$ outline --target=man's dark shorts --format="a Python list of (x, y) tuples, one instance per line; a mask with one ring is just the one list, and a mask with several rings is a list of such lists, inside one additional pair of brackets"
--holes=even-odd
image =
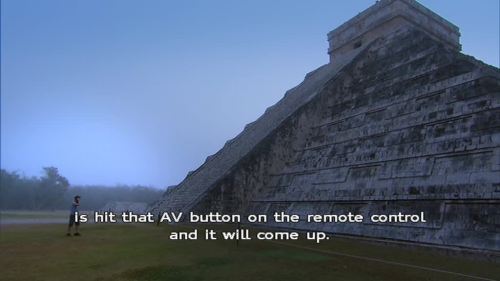
[(78, 222), (75, 222), (75, 214), (71, 214), (69, 217), (69, 225), (70, 227), (74, 225), (72, 224), (75, 224), (77, 226), (81, 225), (80, 224), (79, 220)]

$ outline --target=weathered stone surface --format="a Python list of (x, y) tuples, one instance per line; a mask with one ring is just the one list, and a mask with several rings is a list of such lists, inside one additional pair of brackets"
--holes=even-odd
[(381, 0), (364, 11), (343, 24), (328, 34), (330, 62), (332, 62), (343, 57), (359, 47), (387, 34), (387, 32), (404, 27), (422, 30), (435, 40), (443, 44), (449, 48), (460, 50), (461, 46), (459, 42), (460, 33), (459, 28), (420, 4), (413, 0)]
[[(289, 92), (285, 97), (239, 135), (165, 196), (154, 210), (239, 213), (264, 213), (270, 215), (277, 211), (299, 214), (339, 214), (351, 211), (367, 215), (379, 213), (426, 213), (427, 222), (414, 225), (392, 224), (307, 224), (303, 222), (289, 227), (320, 230), (340, 234), (409, 241), (428, 244), (500, 251), (500, 71), (460, 53), (457, 47), (436, 39), (434, 35), (412, 24), (393, 27), (382, 34), (377, 28), (377, 38), (347, 54), (308, 75), (303, 83)], [(413, 1), (399, 0), (405, 4)]]

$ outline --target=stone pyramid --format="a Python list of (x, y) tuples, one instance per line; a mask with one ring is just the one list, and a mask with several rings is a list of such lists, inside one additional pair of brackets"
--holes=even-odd
[(301, 84), (288, 91), (281, 100), (245, 129), (175, 187), (169, 189), (153, 208), (152, 212), (175, 211), (205, 213), (210, 212), (271, 214), (281, 211), (291, 214), (341, 214), (349, 211), (366, 215), (376, 213), (412, 213), (425, 212), (427, 222), (416, 224), (314, 224), (274, 225), (306, 230), (313, 229), (337, 234), (493, 252), (500, 250), (500, 71), (460, 52), (458, 28), (413, 0), (381, 0), (330, 33), (329, 63), (309, 73)]

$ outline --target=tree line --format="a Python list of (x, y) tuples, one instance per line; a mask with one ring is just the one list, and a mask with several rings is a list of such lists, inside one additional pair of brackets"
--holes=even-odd
[(55, 210), (68, 209), (75, 195), (81, 195), (81, 208), (84, 210), (99, 210), (109, 202), (122, 201), (141, 202), (150, 204), (162, 196), (163, 191), (150, 187), (137, 185), (133, 186), (122, 185), (112, 186), (91, 185), (87, 186), (72, 186), (65, 177), (61, 175), (56, 167), (44, 167), (42, 171), (42, 176), (38, 177), (26, 177), (14, 171), (10, 172), (4, 169), (0, 169), (0, 209), (7, 210)]

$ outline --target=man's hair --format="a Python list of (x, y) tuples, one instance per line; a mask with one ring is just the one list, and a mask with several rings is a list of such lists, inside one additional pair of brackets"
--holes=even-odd
[(76, 201), (77, 197), (79, 200), (80, 196), (78, 195), (77, 194), (74, 198)]

